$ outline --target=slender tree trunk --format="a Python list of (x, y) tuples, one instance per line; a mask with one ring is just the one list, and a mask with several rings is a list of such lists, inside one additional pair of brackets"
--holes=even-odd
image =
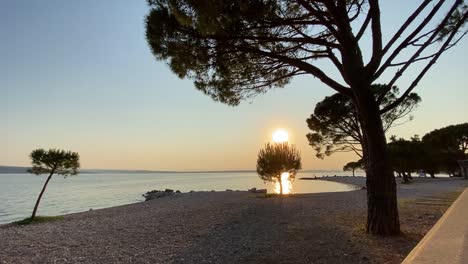
[(360, 121), (366, 145), (367, 158), (366, 163), (368, 212), (367, 223), (367, 232), (379, 235), (395, 235), (400, 233), (400, 227), (397, 204), (396, 187), (395, 178), (390, 163), (390, 159), (387, 150), (387, 144), (377, 103), (373, 95), (370, 90), (370, 85), (364, 86), (362, 85), (356, 89), (353, 89), (359, 113)]
[(32, 214), (31, 219), (32, 221), (35, 218), (36, 214), (40, 201), (51, 178), (54, 172), (52, 171), (51, 171), (41, 191), (37, 200)]
[(354, 168), (352, 169), (353, 177), (355, 177), (355, 169)]
[(283, 184), (281, 178), (280, 181), (280, 194), (283, 195)]
[(433, 172), (431, 172), (429, 173), (431, 178), (435, 178), (435, 173)]

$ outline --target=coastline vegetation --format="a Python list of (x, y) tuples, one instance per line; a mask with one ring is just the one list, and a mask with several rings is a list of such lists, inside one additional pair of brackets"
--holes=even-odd
[(26, 225), (40, 223), (55, 221), (59, 220), (63, 220), (65, 218), (62, 216), (35, 216), (34, 218), (30, 217), (26, 218), (25, 219), (13, 222), (13, 224), (20, 225)]
[(32, 161), (32, 168), (28, 172), (38, 175), (48, 173), (49, 175), (38, 197), (36, 202), (30, 219), (33, 220), (35, 219), (39, 204), (49, 182), (54, 174), (61, 175), (65, 177), (78, 174), (78, 169), (80, 166), (78, 153), (74, 152), (55, 149), (50, 149), (47, 151), (43, 149), (36, 149), (31, 152), (30, 157)]
[[(403, 103), (443, 53), (455, 45), (464, 37), (463, 30), (467, 20), (468, 7), (460, 0), (450, 2), (448, 8), (441, 8), (445, 0), (430, 6), (430, 1), (422, 1), (407, 18), (402, 18), (399, 29), (394, 32), (384, 32), (385, 26), (382, 22), (380, 1), (238, 1), (218, 3), (209, 7), (196, 1), (186, 1), (148, 0), (149, 12), (146, 18), (146, 39), (155, 58), (166, 63), (178, 77), (192, 79), (196, 88), (217, 101), (234, 106), (247, 99), (276, 87), (285, 87), (295, 76), (304, 75), (317, 78), (326, 86), (351, 99), (358, 115), (360, 128), (364, 139), (362, 149), (368, 181), (367, 186), (367, 233), (381, 235), (397, 235), (401, 232), (397, 202), (396, 183), (391, 164), (382, 117)], [(410, 77), (410, 83), (394, 101), (383, 106), (386, 97), (403, 77)], [(376, 97), (372, 87), (378, 81), (387, 83)], [(319, 62), (327, 61), (333, 68), (323, 68)], [(371, 40), (372, 49), (366, 49), (369, 43), (363, 40)], [(413, 72), (416, 61), (421, 67)]]
[(274, 144), (267, 143), (264, 148), (259, 151), (257, 161), (257, 172), (260, 178), (265, 182), (269, 181), (270, 182), (277, 183), (279, 195), (289, 194), (290, 188), (290, 182), (295, 178), (297, 171), (301, 169), (301, 159), (299, 151), (295, 147), (294, 145), (289, 145), (286, 141), (281, 143), (272, 143)]

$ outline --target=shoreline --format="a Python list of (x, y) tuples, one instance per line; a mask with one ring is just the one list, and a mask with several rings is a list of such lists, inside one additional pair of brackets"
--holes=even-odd
[[(41, 203), (39, 215), (50, 216), (57, 216), (89, 211), (90, 209), (95, 210), (136, 203), (146, 200), (142, 195), (154, 189), (165, 190), (166, 186), (176, 191), (180, 187), (183, 193), (188, 193), (192, 190), (183, 184), (180, 186), (175, 185), (171, 182), (170, 184), (159, 183), (157, 182), (125, 191), (123, 194), (113, 193), (112, 189), (116, 190), (119, 188), (112, 187), (103, 191), (104, 195), (94, 196), (96, 199), (92, 200), (85, 196), (81, 199), (78, 189), (71, 190), (72, 192), (65, 194), (62, 199), (57, 199), (59, 193), (63, 193), (63, 191), (51, 192), (46, 192), (45, 199)], [(6, 206), (4, 212), (0, 212), (0, 226), (24, 219), (29, 216), (32, 209), (24, 201), (37, 199), (37, 195), (29, 195), (41, 189), (43, 181), (37, 181), (37, 188), (32, 189), (27, 195), (20, 196), (15, 194), (8, 195), (8, 191), (4, 196), (8, 199), (2, 201)], [(214, 188), (216, 192), (223, 192), (228, 190), (237, 191), (246, 191), (254, 186), (258, 189), (268, 189), (268, 192), (274, 192), (274, 184), (265, 184), (259, 180), (255, 182), (241, 186), (236, 182), (232, 185), (227, 181), (223, 186), (197, 185), (194, 192), (209, 192), (214, 191), (210, 188)], [(324, 192), (331, 191), (335, 187), (337, 192), (348, 187), (340, 187), (340, 186), (322, 189), (322, 184), (301, 184), (300, 181), (296, 183), (299, 188), (293, 192), (307, 193)], [(52, 181), (51, 187), (59, 188), (64, 185), (69, 189), (73, 184), (69, 181), (58, 179), (58, 181)], [(21, 210), (15, 210), (17, 198), (24, 202), (17, 207)], [(78, 185), (84, 192), (88, 192), (88, 189)], [(47, 201), (49, 195), (52, 199)], [(258, 177), (252, 177), (256, 181)], [(99, 181), (98, 185), (103, 185)], [(74, 177), (72, 180), (79, 179)]]
[[(398, 184), (400, 218), (405, 236), (382, 238), (365, 235), (363, 228), (366, 210), (366, 190), (329, 193), (300, 194), (289, 197), (261, 198), (254, 194), (246, 192), (202, 192), (186, 193), (179, 197), (166, 197), (145, 202), (65, 215), (63, 220), (23, 226), (12, 226), (0, 228), (0, 263), (62, 262), (67, 261), (74, 262), (125, 263), (129, 262), (190, 263), (224, 262), (229, 263), (277, 263), (279, 259), (289, 263), (327, 263), (331, 261), (338, 264), (351, 263), (400, 263), (455, 199), (457, 193), (468, 185), (466, 181), (454, 179), (430, 179), (433, 181), (418, 181), (409, 185)], [(439, 202), (435, 204), (429, 200), (437, 198)]]
[(323, 176), (321, 177), (302, 177), (298, 179), (300, 180), (309, 181), (318, 180), (334, 182), (344, 184), (350, 185), (354, 186), (358, 188), (362, 188), (366, 186), (366, 177), (364, 176)]
[[(308, 181), (313, 181), (313, 180), (334, 182), (350, 186), (354, 189), (343, 192), (350, 192), (358, 190), (365, 189), (366, 184), (365, 182), (366, 176), (321, 176), (319, 177), (301, 177), (295, 180)], [(65, 216), (78, 214), (101, 210), (109, 209), (117, 207), (126, 206), (141, 203), (146, 201), (143, 197), (141, 200), (136, 200), (132, 202), (116, 205), (106, 207), (94, 208), (90, 208), (89, 210), (85, 210), (76, 212), (72, 212), (64, 214), (39, 214), (45, 216)], [(227, 192), (244, 193), (251, 193), (247, 190), (235, 190), (227, 189), (222, 191), (207, 190), (197, 191), (182, 192), (176, 195), (184, 195), (194, 193), (223, 193)], [(434, 181), (439, 179), (445, 181), (448, 179), (452, 179), (456, 180), (462, 178), (435, 177), (437, 178), (421, 177), (414, 177), (416, 183), (421, 183), (421, 181)], [(13, 222), (0, 223), (0, 228), (6, 226), (13, 225), (17, 221), (23, 220), (25, 218), (21, 218), (13, 221)], [(321, 192), (317, 193), (292, 193), (293, 196), (302, 195), (306, 195), (324, 193), (336, 193), (334, 192)], [(397, 186), (401, 185), (397, 177)], [(411, 184), (404, 184), (411, 187)], [(156, 198), (161, 199), (166, 197)]]

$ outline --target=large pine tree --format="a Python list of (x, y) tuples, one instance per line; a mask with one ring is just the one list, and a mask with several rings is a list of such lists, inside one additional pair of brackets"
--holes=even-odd
[[(179, 76), (193, 79), (196, 87), (216, 100), (235, 106), (244, 98), (266, 92), (269, 88), (285, 86), (293, 76), (307, 74), (317, 78), (330, 88), (351, 98), (359, 114), (359, 121), (363, 131), (364, 144), (363, 148), (366, 158), (368, 210), (367, 230), (371, 233), (385, 235), (398, 234), (400, 230), (397, 205), (395, 180), (390, 166), (381, 116), (402, 102), (411, 92), (444, 51), (456, 44), (461, 35), (457, 34), (465, 23), (467, 16), (467, 7), (462, 0), (421, 0), (412, 14), (404, 21), (396, 32), (386, 32), (390, 37), (388, 43), (383, 43), (380, 16), (381, 12), (378, 0), (230, 0), (226, 1), (210, 0), (148, 0), (150, 10), (146, 24), (146, 36), (153, 53), (158, 60), (167, 61), (173, 72)], [(426, 63), (414, 77), (414, 81), (408, 86), (397, 100), (381, 109), (380, 102), (406, 71), (418, 62)], [(390, 80), (378, 80), (389, 85), (376, 98), (371, 90), (371, 85), (379, 79), (385, 71)], [(330, 62), (341, 75), (341, 79), (333, 79), (330, 74), (317, 66), (317, 60)], [(364, 54), (363, 44), (365, 35), (370, 36), (371, 46), (369, 54)]]

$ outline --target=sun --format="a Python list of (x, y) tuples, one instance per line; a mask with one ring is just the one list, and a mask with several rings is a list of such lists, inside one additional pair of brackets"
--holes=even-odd
[(283, 129), (278, 129), (273, 133), (272, 138), (275, 143), (282, 143), (287, 142), (289, 137), (287, 131), (286, 131)]

